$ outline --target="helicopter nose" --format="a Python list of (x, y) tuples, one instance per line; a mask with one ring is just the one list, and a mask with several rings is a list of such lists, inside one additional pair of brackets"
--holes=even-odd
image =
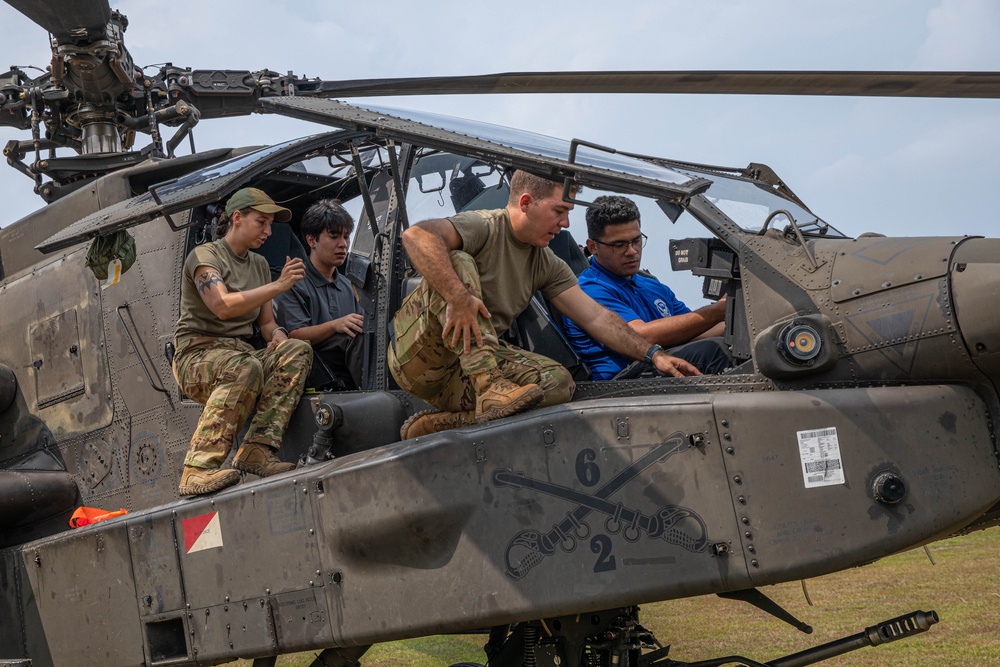
[(995, 385), (1000, 385), (1000, 239), (977, 238), (964, 241), (957, 248), (953, 257), (951, 269), (951, 289), (956, 318), (968, 351), (977, 367), (991, 378)]

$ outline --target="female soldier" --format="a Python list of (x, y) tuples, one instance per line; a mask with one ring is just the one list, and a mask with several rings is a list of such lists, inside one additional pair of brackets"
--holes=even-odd
[[(288, 421), (301, 396), (312, 360), (312, 349), (306, 341), (290, 340), (286, 331), (274, 322), (271, 299), (304, 278), (305, 269), (301, 258), (288, 259), (279, 277), (272, 282), (266, 259), (248, 250), (260, 247), (270, 235), (272, 221), (287, 222), (292, 214), (257, 188), (243, 188), (229, 199), (225, 210), (228, 224), (223, 238), (194, 248), (184, 262), (180, 314), (175, 333), (174, 375), (183, 394), (205, 405), (184, 462), (179, 488), (180, 496), (214, 492), (238, 482), (240, 471), (267, 476), (293, 469), (295, 464), (281, 462), (276, 454)], [(255, 406), (257, 411), (233, 460), (233, 469), (221, 469), (236, 436)], [(255, 321), (268, 347), (257, 351), (247, 342)]]

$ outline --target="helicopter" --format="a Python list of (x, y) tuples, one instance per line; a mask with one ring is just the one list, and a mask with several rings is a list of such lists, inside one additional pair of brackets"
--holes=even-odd
[[(998, 97), (1000, 75), (989, 73), (738, 73), (538, 74), (331, 83), (272, 72), (215, 72), (165, 66), (154, 76), (135, 69), (125, 47), (126, 18), (100, 0), (83, 3), (10, 3), (53, 35), (53, 67), (37, 78), (13, 69), (3, 83), (2, 122), (32, 133), (4, 149), (11, 165), (30, 178), (47, 206), (0, 231), (0, 524), (0, 664), (186, 665), (250, 658), (263, 667), (282, 654), (320, 649), (316, 664), (355, 664), (373, 643), (431, 634), (484, 630), (490, 665), (802, 665), (926, 631), (938, 620), (933, 611), (915, 611), (834, 643), (763, 663), (740, 656), (678, 661), (639, 623), (638, 604), (713, 593), (752, 604), (804, 630), (808, 627), (766, 598), (758, 587), (833, 572), (1000, 521), (1000, 467), (993, 425), (998, 413), (995, 315), (978, 305), (996, 295), (998, 240), (960, 236), (918, 238), (848, 237), (815, 215), (779, 176), (763, 164), (728, 169), (620, 151), (584, 140), (562, 141), (505, 127), (373, 104), (353, 105), (330, 97), (517, 88), (591, 90), (824, 92)], [(727, 297), (726, 341), (740, 365), (727, 375), (594, 382), (566, 342), (550, 304), (536, 298), (507, 334), (518, 344), (563, 362), (579, 381), (573, 402), (479, 425), (400, 442), (399, 425), (425, 404), (395, 388), (384, 361), (391, 316), (418, 278), (399, 244), (402, 230), (429, 215), (503, 206), (514, 168), (585, 186), (577, 205), (597, 190), (645, 198), (672, 222), (689, 215), (705, 232), (670, 242), (672, 267), (701, 278), (706, 297)], [(364, 385), (357, 391), (317, 391), (304, 396), (285, 435), (280, 455), (301, 468), (193, 500), (176, 496), (181, 462), (202, 407), (180, 394), (171, 377), (171, 339), (179, 305), (180, 267), (190, 248), (209, 239), (227, 196), (245, 186), (261, 187), (295, 214), (260, 250), (273, 265), (303, 252), (294, 223), (316, 198), (337, 197), (355, 208), (358, 227), (344, 273), (357, 289), (365, 315)], [(323, 132), (270, 146), (176, 155), (198, 120), (259, 111), (315, 122)], [(124, 231), (134, 236), (138, 257), (116, 284), (104, 284), (83, 265), (89, 243)], [(124, 515), (71, 530), (67, 519), (79, 505), (129, 511)], [(587, 259), (566, 232), (551, 247), (578, 273)], [(146, 132), (150, 146), (132, 150)]]

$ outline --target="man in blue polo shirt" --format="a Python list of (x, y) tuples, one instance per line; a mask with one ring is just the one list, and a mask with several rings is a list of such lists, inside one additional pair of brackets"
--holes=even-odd
[[(724, 327), (725, 301), (721, 300), (692, 312), (665, 284), (639, 273), (646, 236), (640, 232), (640, 216), (638, 208), (632, 200), (621, 196), (599, 196), (586, 213), (588, 229), (587, 247), (593, 257), (591, 264), (578, 278), (581, 289), (599, 303), (621, 316), (629, 326), (653, 344), (660, 345), (673, 355), (686, 360), (707, 374), (719, 373), (733, 365), (733, 361), (721, 337)], [(629, 366), (631, 360), (613, 352), (584, 332), (575, 322), (564, 317), (565, 330), (570, 343), (590, 369), (594, 380), (613, 379)], [(649, 369), (631, 367), (626, 376), (631, 377)]]

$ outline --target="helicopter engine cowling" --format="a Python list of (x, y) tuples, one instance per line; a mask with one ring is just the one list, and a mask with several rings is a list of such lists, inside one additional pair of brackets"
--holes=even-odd
[(0, 363), (0, 414), (3, 414), (12, 404), (16, 395), (17, 387), (17, 382), (16, 377), (11, 369), (5, 364)]
[(952, 298), (959, 326), (969, 354), (978, 368), (989, 377), (1000, 392), (1000, 288), (1000, 239), (975, 238), (965, 241), (957, 248), (952, 260), (951, 269)]
[[(1000, 298), (1000, 239), (973, 238), (960, 243), (952, 259), (950, 275), (951, 281), (951, 296), (963, 341), (973, 362), (979, 370), (989, 377), (996, 392), (1000, 393), (1000, 313), (997, 308)], [(1000, 502), (967, 527), (966, 531), (989, 528), (1000, 524)]]

